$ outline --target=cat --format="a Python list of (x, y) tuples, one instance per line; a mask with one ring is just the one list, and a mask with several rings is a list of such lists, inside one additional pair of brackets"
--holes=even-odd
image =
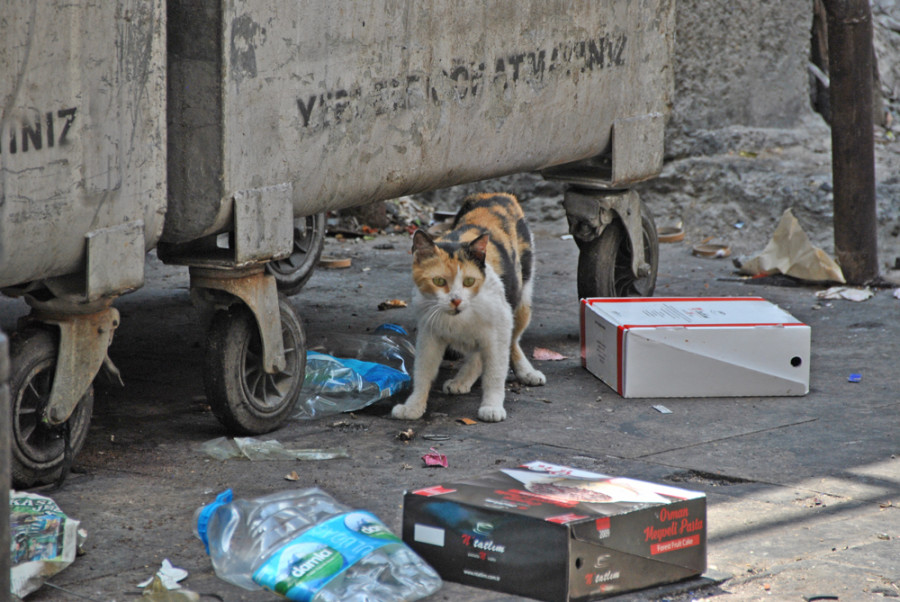
[(443, 392), (453, 394), (467, 394), (480, 376), (483, 395), (477, 416), (484, 422), (497, 422), (506, 419), (504, 404), (506, 378), (510, 365), (519, 381), (530, 386), (545, 385), (546, 377), (532, 366), (519, 345), (519, 339), (530, 321), (533, 280), (533, 239), (515, 195), (504, 193), (480, 193), (465, 198), (450, 230), (436, 240), (420, 228), (413, 234), (413, 298), (418, 320), (412, 392), (406, 402), (395, 406), (391, 414), (398, 419), (418, 419), (424, 414), (430, 389), (448, 346), (465, 357), (456, 375), (443, 384)]

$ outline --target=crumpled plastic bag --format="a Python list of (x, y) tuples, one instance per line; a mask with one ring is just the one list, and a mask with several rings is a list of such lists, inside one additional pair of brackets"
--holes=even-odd
[(746, 261), (735, 259), (734, 263), (738, 268), (739, 273), (747, 275), (770, 275), (778, 273), (803, 280), (817, 282), (846, 282), (839, 265), (820, 248), (814, 247), (789, 207), (784, 213), (769, 242), (760, 254)]
[(80, 521), (67, 517), (51, 498), (31, 493), (11, 490), (9, 507), (10, 535), (11, 592), (21, 598), (38, 589), (49, 578), (66, 568), (74, 561), (77, 550), (86, 537), (86, 532), (79, 529)]
[(294, 417), (298, 419), (313, 419), (361, 409), (411, 387), (411, 375), (415, 352), (406, 332), (402, 327), (392, 324), (383, 324), (372, 334), (344, 334), (332, 335), (320, 344), (311, 346), (307, 354), (306, 373)]
[(348, 451), (344, 448), (319, 449), (315, 448), (288, 448), (276, 440), (261, 440), (250, 437), (236, 437), (232, 439), (225, 437), (220, 437), (205, 442), (197, 446), (197, 451), (220, 461), (236, 458), (244, 458), (254, 461), (283, 460), (320, 460), (349, 457)]

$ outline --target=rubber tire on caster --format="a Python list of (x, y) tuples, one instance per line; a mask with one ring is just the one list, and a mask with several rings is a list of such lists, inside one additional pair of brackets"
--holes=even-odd
[(642, 228), (645, 257), (650, 265), (650, 274), (636, 279), (631, 268), (633, 253), (631, 243), (623, 223), (617, 219), (607, 225), (598, 239), (578, 243), (579, 253), (577, 280), (579, 298), (600, 297), (637, 297), (652, 296), (656, 283), (659, 259), (659, 245), (656, 227), (650, 212), (641, 203)]
[(261, 340), (256, 320), (252, 312), (243, 304), (236, 304), (227, 310), (217, 312), (213, 318), (208, 334), (205, 360), (204, 381), (207, 398), (214, 414), (232, 435), (257, 435), (276, 430), (291, 416), (305, 378), (306, 358), (306, 342), (302, 324), (286, 297), (279, 295), (279, 305), (286, 365), (284, 370), (271, 376), (263, 370)]
[[(50, 397), (57, 360), (58, 347), (57, 336), (49, 330), (29, 328), (13, 335), (10, 344), (11, 376), (9, 381), (11, 414), (11, 473), (14, 488), (26, 488), (57, 482), (84, 444), (88, 434), (94, 400), (92, 387), (83, 395), (66, 423), (54, 427), (43, 423), (41, 417)], [(69, 440), (69, 458), (66, 457), (66, 436)]]
[(324, 248), (326, 228), (326, 213), (320, 213), (294, 220), (293, 237), (293, 245), (291, 255), (284, 259), (267, 263), (267, 271), (275, 277), (279, 292), (292, 297), (300, 291), (312, 275)]

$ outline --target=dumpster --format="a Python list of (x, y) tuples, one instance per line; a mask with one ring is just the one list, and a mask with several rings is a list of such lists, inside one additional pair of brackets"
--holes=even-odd
[(9, 3), (0, 19), (0, 190), (0, 287), (4, 294), (25, 297), (32, 311), (10, 342), (11, 457), (13, 482), (24, 487), (60, 478), (87, 435), (93, 399), (92, 381), (107, 359), (107, 349), (119, 318), (111, 302), (118, 296), (143, 285), (145, 251), (154, 248), (162, 232), (166, 205), (165, 122), (165, 16), (163, 0), (111, 0), (89, 3), (54, 0)]
[(650, 295), (655, 284), (658, 253), (655, 225), (630, 185), (658, 174), (662, 166), (664, 122), (673, 89), (674, 0), (463, 0), (456, 2), (293, 0), (169, 0), (168, 11), (168, 211), (158, 253), (165, 262), (190, 266), (193, 290), (218, 309), (207, 344), (207, 397), (218, 417), (235, 432), (255, 433), (280, 423), (303, 376), (303, 331), (291, 305), (279, 300), (274, 275), (262, 268), (291, 256), (297, 221), (333, 210), (518, 172), (538, 171), (569, 184), (564, 201), (571, 230), (579, 246), (579, 296)]

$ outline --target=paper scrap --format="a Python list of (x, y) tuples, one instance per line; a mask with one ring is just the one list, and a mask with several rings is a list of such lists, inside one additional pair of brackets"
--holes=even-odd
[(430, 452), (426, 454), (422, 458), (427, 466), (437, 466), (447, 468), (448, 466), (448, 461), (446, 455), (440, 454), (435, 448), (431, 448)]
[(469, 426), (477, 424), (477, 421), (470, 418), (460, 418), (455, 422), (457, 422), (464, 425)]
[(789, 207), (784, 213), (769, 242), (759, 255), (746, 261), (736, 261), (739, 273), (747, 275), (769, 275), (778, 273), (804, 280), (818, 282), (846, 282), (839, 265), (820, 248), (814, 247)]
[(181, 586), (177, 583), (188, 577), (188, 571), (180, 568), (174, 567), (168, 559), (163, 559), (161, 566), (155, 574), (148, 579), (138, 584), (137, 587), (143, 588), (151, 585), (155, 578), (158, 578), (162, 586), (168, 590), (179, 589)]
[(816, 297), (822, 299), (843, 299), (858, 302), (865, 301), (874, 296), (874, 292), (869, 287), (861, 288), (857, 288), (842, 286), (835, 286), (823, 291), (817, 291)]
[(533, 353), (533, 359), (541, 361), (556, 361), (568, 359), (568, 357), (557, 352), (549, 349), (539, 347), (535, 347)]
[(670, 414), (673, 412), (665, 406), (663, 405), (654, 405), (653, 408), (659, 412), (663, 414)]

